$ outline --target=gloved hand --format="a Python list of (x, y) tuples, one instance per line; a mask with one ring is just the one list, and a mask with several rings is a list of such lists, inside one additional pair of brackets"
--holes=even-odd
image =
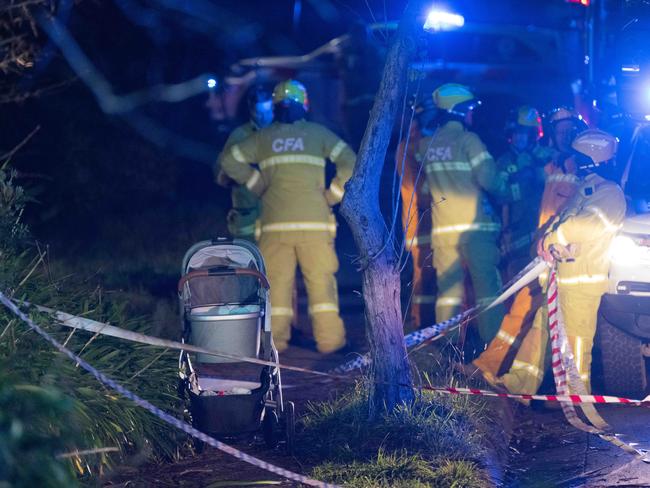
[(537, 245), (537, 255), (549, 264), (553, 264), (555, 260), (554, 256), (549, 250), (545, 248), (544, 243), (544, 238), (538, 240)]
[(577, 249), (574, 244), (568, 244), (567, 246), (563, 246), (557, 243), (550, 246), (550, 252), (553, 256), (556, 261), (570, 262), (575, 260), (575, 256)]
[(223, 187), (228, 188), (235, 185), (235, 181), (228, 176), (224, 171), (219, 171), (218, 175), (217, 176), (216, 181), (218, 185)]

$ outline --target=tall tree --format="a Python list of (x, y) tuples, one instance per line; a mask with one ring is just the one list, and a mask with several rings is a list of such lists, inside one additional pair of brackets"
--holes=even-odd
[(403, 324), (400, 299), (400, 282), (399, 261), (395, 248), (381, 212), (379, 202), (380, 179), (395, 119), (405, 94), (409, 64), (416, 50), (418, 38), (422, 35), (424, 0), (411, 0), (405, 9), (396, 34), (388, 53), (380, 84), (361, 145), (353, 175), (347, 184), (341, 211), (351, 228), (360, 256), (366, 319), (366, 332), (370, 346), (373, 383), (371, 389), (370, 416), (384, 410), (390, 411), (400, 404), (409, 403), (413, 400), (410, 366), (404, 345)]

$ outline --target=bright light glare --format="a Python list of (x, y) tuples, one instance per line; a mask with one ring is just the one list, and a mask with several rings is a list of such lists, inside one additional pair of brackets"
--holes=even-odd
[(633, 265), (637, 265), (644, 260), (647, 255), (646, 250), (643, 246), (639, 246), (632, 238), (623, 235), (619, 235), (614, 238), (609, 251), (611, 261), (619, 264), (628, 266)]
[(640, 68), (639, 65), (624, 65), (621, 67), (621, 71), (624, 72), (634, 73), (638, 73), (640, 72)]
[(464, 16), (438, 9), (431, 9), (428, 13), (424, 26), (424, 30), (434, 31), (451, 30), (462, 27), (465, 22)]
[(211, 78), (207, 80), (207, 87), (211, 89), (216, 87), (217, 83), (217, 82), (215, 79)]

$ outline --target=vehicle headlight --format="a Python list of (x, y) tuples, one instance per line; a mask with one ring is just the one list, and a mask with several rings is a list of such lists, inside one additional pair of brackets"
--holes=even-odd
[(619, 235), (614, 238), (609, 251), (611, 261), (623, 265), (635, 265), (648, 260), (648, 249), (643, 240), (635, 239), (627, 235)]

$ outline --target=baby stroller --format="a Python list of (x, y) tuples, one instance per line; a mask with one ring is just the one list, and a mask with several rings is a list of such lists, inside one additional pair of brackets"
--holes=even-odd
[[(234, 356), (260, 359), (278, 364), (278, 353), (272, 341), (269, 291), (263, 258), (255, 245), (243, 240), (220, 239), (196, 243), (185, 254), (178, 288), (182, 321), (183, 341), (196, 346)], [(189, 409), (194, 427), (208, 434), (220, 438), (252, 437), (261, 430), (265, 443), (272, 449), (282, 441), (290, 454), (293, 449), (295, 426), (295, 408), (292, 402), (283, 402), (280, 369), (276, 366), (263, 366), (207, 354), (190, 354), (182, 352), (179, 360), (180, 392), (185, 398), (189, 397)]]

